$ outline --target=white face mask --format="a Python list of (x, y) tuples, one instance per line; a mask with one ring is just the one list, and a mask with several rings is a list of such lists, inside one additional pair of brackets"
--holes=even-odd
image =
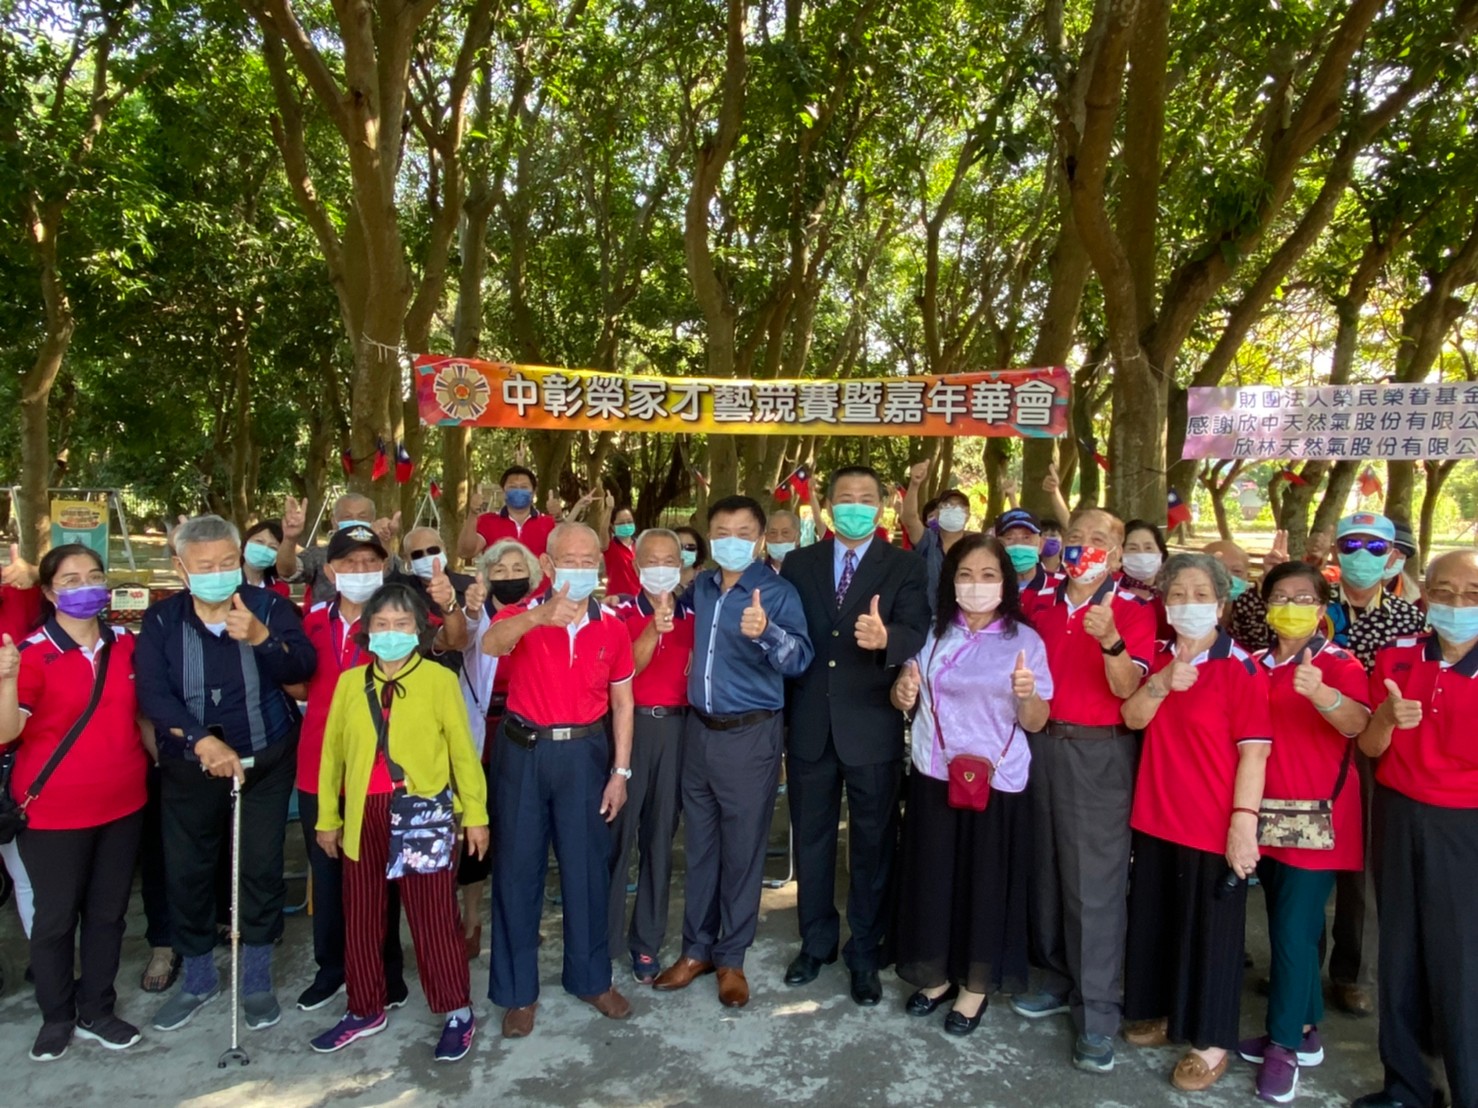
[(345, 599), (353, 603), (365, 603), (383, 583), (383, 574), (379, 572), (367, 573), (338, 573), (335, 582), (338, 593)]
[(1197, 638), (1210, 634), (1217, 626), (1219, 610), (1219, 605), (1214, 603), (1191, 603), (1187, 604), (1168, 605), (1166, 609), (1167, 621), (1180, 637)]
[(1123, 557), (1123, 568), (1131, 576), (1144, 583), (1152, 583), (1163, 563), (1162, 556), (1157, 552), (1151, 553), (1126, 553)]
[(423, 580), (429, 581), (434, 574), (436, 567), (441, 560), (440, 556), (430, 555), (413, 559), (410, 564), (413, 573)]
[(678, 567), (662, 566), (650, 566), (639, 569), (639, 578), (642, 588), (649, 593), (660, 595), (675, 591), (680, 583), (681, 571)]
[(942, 531), (954, 533), (963, 531), (968, 521), (969, 513), (964, 507), (957, 505), (940, 508), (937, 514), (937, 522)]
[(956, 601), (961, 610), (974, 614), (980, 614), (995, 610), (1001, 603), (1003, 587), (1002, 582), (963, 582), (955, 584)]

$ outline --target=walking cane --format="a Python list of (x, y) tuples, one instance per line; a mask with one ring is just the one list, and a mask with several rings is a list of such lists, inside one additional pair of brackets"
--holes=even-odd
[(231, 899), (231, 1046), (218, 1059), (218, 1068), (226, 1068), (230, 1062), (243, 1066), (250, 1064), (250, 1058), (239, 1043), (240, 910), (239, 897), (240, 893), (241, 777), (232, 777)]

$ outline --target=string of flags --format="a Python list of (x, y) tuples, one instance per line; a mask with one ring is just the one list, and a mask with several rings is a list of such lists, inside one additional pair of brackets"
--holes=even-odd
[[(356, 466), (367, 461), (372, 461), (371, 480), (380, 481), (391, 472), (390, 449), (384, 439), (377, 439), (376, 449), (373, 454), (356, 459), (348, 447), (341, 451), (341, 467), (346, 478), (352, 476)], [(411, 478), (414, 471), (414, 462), (404, 443), (397, 440), (394, 444), (394, 476), (396, 484), (406, 484)]]

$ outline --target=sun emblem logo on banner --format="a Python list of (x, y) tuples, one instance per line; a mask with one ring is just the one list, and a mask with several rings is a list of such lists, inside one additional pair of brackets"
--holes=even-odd
[(491, 390), (485, 377), (477, 370), (463, 363), (453, 362), (442, 367), (437, 373), (434, 385), (434, 392), (437, 403), (448, 418), (459, 421), (475, 420), (488, 408), (491, 397)]

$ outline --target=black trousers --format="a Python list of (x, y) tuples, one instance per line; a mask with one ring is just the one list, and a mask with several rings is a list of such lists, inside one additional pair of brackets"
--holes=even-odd
[(148, 771), (147, 782), (148, 789), (139, 847), (139, 867), (142, 902), (146, 921), (146, 940), (151, 947), (163, 948), (172, 946), (168, 894), (166, 886), (162, 829), (161, 784), (161, 771), (157, 765), (151, 765)]
[[(626, 803), (612, 824), (611, 878), (608, 908), (609, 946), (613, 959), (624, 949), (657, 958), (667, 929), (675, 837), (681, 809), (680, 790), (685, 713), (656, 717), (638, 712), (635, 716), (630, 778)], [(628, 930), (626, 926), (627, 875), (632, 848), (638, 848), (640, 857), (636, 895)]]
[[(298, 790), (299, 812), (312, 879), (313, 940), (315, 961), (318, 967), (315, 981), (327, 987), (345, 983), (346, 933), (343, 894), (343, 858), (330, 858), (319, 845), (316, 838), (318, 794)], [(400, 939), (401, 912), (399, 882), (388, 882), (385, 936), (383, 951), (386, 982), (404, 982), (404, 957)]]
[[(162, 763), (162, 822), (166, 876), (175, 951), (187, 957), (209, 954), (215, 948), (217, 915), (216, 874), (221, 851), (230, 849), (231, 821), (231, 779), (208, 776), (195, 762), (167, 758)], [(284, 843), (288, 806), (295, 779), (297, 732), (254, 756), (256, 762), (247, 772), (241, 796), (240, 906), (242, 941), (249, 946), (273, 944), (283, 931), (282, 909), (285, 900)]]
[(1375, 871), (1381, 926), (1379, 945), (1379, 1050), (1385, 1070), (1385, 1091), (1406, 1105), (1425, 1106), (1434, 1102), (1433, 1060), (1444, 1067), (1453, 1108), (1478, 1108), (1478, 893), (1473, 880), (1478, 871), (1478, 809), (1453, 809), (1426, 805), (1378, 784), (1374, 812)]
[[(35, 892), (35, 918), (29, 944), (37, 1001), (45, 1023), (71, 1022), (79, 1017), (91, 1022), (112, 1013), (116, 999), (115, 983), (143, 818), (141, 811), (96, 827), (72, 830), (24, 830), (18, 838), (18, 846)], [(74, 979), (80, 925), (80, 979)]]
[[(1328, 968), (1331, 981), (1338, 985), (1365, 985), (1369, 983), (1372, 959), (1366, 954), (1366, 942), (1376, 942), (1375, 924), (1376, 902), (1371, 865), (1368, 860), (1366, 868), (1360, 871), (1341, 871), (1337, 874), (1334, 918), (1330, 932), (1332, 946), (1329, 953)], [(1367, 860), (1373, 858), (1372, 817), (1374, 784), (1371, 760), (1357, 751), (1354, 758), (1362, 800), (1362, 829)]]
[(795, 843), (798, 919), (803, 951), (818, 959), (830, 958), (839, 944), (840, 919), (835, 900), (838, 829), (842, 793), (845, 786), (849, 812), (848, 836), (850, 879), (847, 900), (847, 917), (851, 936), (842, 954), (851, 970), (878, 969), (885, 961), (881, 951), (886, 925), (891, 917), (890, 884), (897, 846), (902, 760), (896, 759), (869, 765), (848, 766), (840, 761), (830, 735), (822, 755), (815, 762), (790, 754), (787, 761), (788, 795)]

